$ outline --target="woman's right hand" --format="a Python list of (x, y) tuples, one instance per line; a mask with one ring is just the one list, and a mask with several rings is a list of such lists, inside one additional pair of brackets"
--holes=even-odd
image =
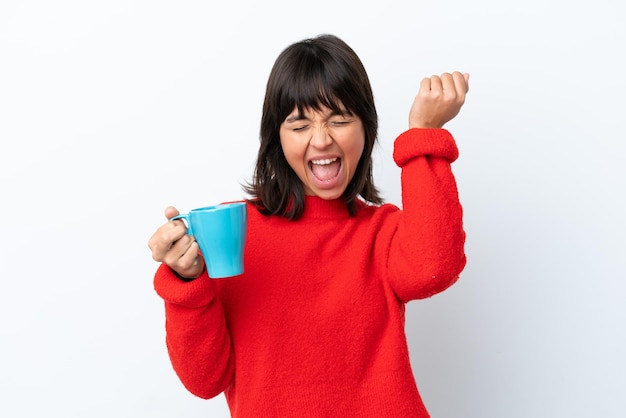
[(182, 220), (168, 221), (174, 216), (178, 215), (179, 211), (174, 207), (171, 206), (165, 209), (165, 216), (168, 220), (166, 223), (159, 227), (149, 240), (148, 245), (152, 253), (152, 257), (155, 261), (163, 263), (167, 265), (179, 275), (184, 278), (193, 279), (201, 275), (205, 267), (205, 262), (199, 250), (199, 247), (193, 236), (187, 234), (187, 229)]

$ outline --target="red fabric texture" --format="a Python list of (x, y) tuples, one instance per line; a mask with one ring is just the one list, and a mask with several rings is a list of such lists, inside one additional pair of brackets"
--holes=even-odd
[(404, 328), (405, 303), (437, 294), (454, 284), (465, 265), (462, 210), (450, 164), (458, 155), (456, 144), (448, 131), (441, 129), (411, 129), (399, 136), (395, 142), (394, 159), (402, 170), (402, 210), (391, 204), (373, 206), (360, 203), (356, 217), (350, 217), (343, 202), (306, 197), (304, 216), (296, 221), (262, 215), (249, 204), (244, 275), (226, 279), (211, 279), (205, 274), (192, 282), (182, 282), (166, 265), (161, 265), (155, 275), (155, 289), (165, 302), (167, 347), (173, 367), (185, 387), (196, 396), (210, 398), (224, 392), (233, 417), (389, 417), (408, 418), (429, 416), (420, 396), (412, 373)]

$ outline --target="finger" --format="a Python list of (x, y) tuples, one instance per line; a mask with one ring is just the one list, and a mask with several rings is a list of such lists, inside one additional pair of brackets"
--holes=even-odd
[(456, 88), (454, 79), (452, 74), (448, 73), (444, 73), (440, 75), (440, 78), (443, 91), (448, 92), (455, 92), (456, 94)]
[(420, 87), (418, 94), (421, 93), (426, 93), (430, 92), (431, 88), (431, 79), (426, 77), (421, 80)]
[(463, 74), (459, 72), (454, 72), (452, 75), (453, 78), (456, 91), (460, 94), (466, 94), (469, 88), (468, 83), (469, 74)]
[(184, 277), (196, 277), (202, 270), (202, 260), (199, 252), (199, 248), (197, 243), (193, 241), (186, 251), (177, 258), (168, 263), (168, 265)]
[(171, 244), (179, 240), (187, 234), (187, 228), (183, 221), (179, 219), (167, 222), (163, 227), (163, 232), (161, 238), (162, 242)]
[(186, 220), (182, 219), (175, 219), (175, 220), (168, 222), (176, 228), (182, 228), (184, 231), (186, 233), (188, 229), (188, 224), (187, 226)]
[(179, 265), (181, 259), (185, 257), (185, 256), (195, 244), (197, 249), (197, 244), (192, 236), (186, 234), (174, 242), (170, 243), (171, 244), (164, 257), (164, 261), (169, 265)]
[[(195, 237), (189, 234), (185, 227), (183, 234), (178, 236), (175, 240), (171, 242), (171, 247), (178, 245), (178, 248), (181, 248), (182, 251), (186, 251), (191, 244), (195, 241)], [(180, 225), (176, 225), (177, 234), (180, 229)], [(178, 223), (177, 220), (173, 222)], [(184, 229), (184, 224), (183, 227)]]
[(441, 78), (438, 76), (434, 75), (430, 77), (431, 87), (431, 92), (441, 92), (443, 91), (443, 87)]
[(187, 235), (187, 231), (184, 225), (180, 222), (168, 222), (159, 228), (149, 240), (149, 246), (152, 250), (153, 254), (153, 258), (157, 261), (161, 261), (165, 255), (173, 245), (176, 242), (186, 235)]
[(193, 266), (197, 266), (199, 261), (199, 246), (195, 240), (190, 242), (190, 244), (185, 252), (180, 259), (180, 261), (183, 266), (188, 268)]

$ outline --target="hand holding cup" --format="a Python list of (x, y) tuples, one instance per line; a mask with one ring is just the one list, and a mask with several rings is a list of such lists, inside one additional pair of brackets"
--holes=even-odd
[(171, 206), (165, 209), (165, 215), (168, 221), (157, 229), (148, 241), (148, 245), (152, 253), (152, 260), (166, 264), (180, 276), (189, 279), (193, 279), (199, 276), (204, 270), (205, 264), (198, 245), (193, 236), (187, 234), (187, 229), (185, 225), (182, 221), (176, 222), (170, 222), (169, 219), (180, 214), (175, 207)]
[(194, 209), (185, 214), (181, 214), (171, 217), (170, 222), (181, 218), (186, 223), (188, 235), (192, 236), (197, 242), (207, 267), (208, 275), (212, 278), (222, 278), (236, 276), (242, 274), (244, 266), (243, 261), (246, 232), (247, 216), (246, 205), (243, 201), (210, 206)]

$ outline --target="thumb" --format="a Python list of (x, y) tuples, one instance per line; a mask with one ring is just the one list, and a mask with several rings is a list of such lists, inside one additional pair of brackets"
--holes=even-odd
[(165, 214), (165, 216), (168, 220), (173, 217), (179, 215), (179, 211), (174, 207), (172, 206), (170, 206), (166, 208), (164, 212)]

